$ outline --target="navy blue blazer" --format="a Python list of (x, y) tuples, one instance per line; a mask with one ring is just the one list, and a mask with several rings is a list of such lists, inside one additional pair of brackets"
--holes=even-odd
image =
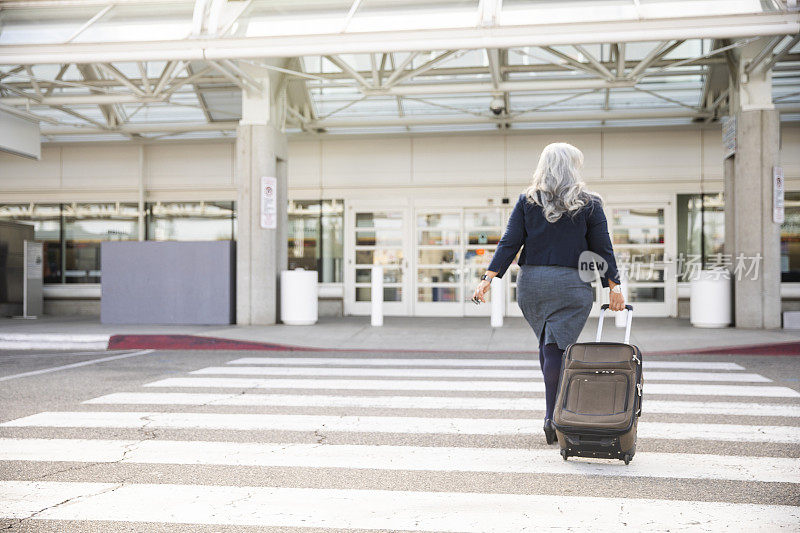
[(601, 282), (604, 287), (608, 287), (608, 279), (619, 283), (618, 271), (608, 230), (607, 223), (600, 199), (593, 197), (592, 201), (572, 216), (566, 212), (554, 224), (547, 221), (540, 206), (528, 201), (525, 194), (521, 194), (510, 216), (506, 230), (498, 245), (488, 269), (497, 273), (497, 277), (502, 277), (521, 248), (523, 248), (518, 261), (520, 265), (553, 265), (578, 268), (580, 253), (589, 250), (601, 256), (607, 264), (605, 275), (601, 277)]

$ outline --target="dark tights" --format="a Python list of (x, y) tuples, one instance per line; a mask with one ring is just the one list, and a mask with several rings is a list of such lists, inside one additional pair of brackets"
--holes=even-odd
[(552, 420), (561, 368), (562, 356), (565, 350), (559, 349), (558, 345), (554, 343), (542, 344), (544, 337), (544, 330), (539, 345), (539, 355), (541, 368), (544, 378), (546, 393), (546, 413), (545, 418)]

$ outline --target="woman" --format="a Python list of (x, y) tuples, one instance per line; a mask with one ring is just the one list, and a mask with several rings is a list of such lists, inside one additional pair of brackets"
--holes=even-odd
[(472, 297), (485, 303), (484, 297), (494, 276), (502, 277), (521, 248), (519, 260), (520, 270), (517, 281), (517, 299), (524, 316), (539, 339), (539, 355), (546, 391), (545, 437), (548, 445), (556, 441), (552, 419), (561, 366), (561, 359), (565, 348), (576, 341), (587, 320), (594, 298), (590, 283), (581, 279), (578, 268), (580, 254), (588, 250), (599, 255), (606, 264), (605, 272), (600, 268), (602, 286), (610, 288), (609, 307), (616, 312), (624, 309), (625, 302), (621, 292), (616, 264), (600, 197), (586, 190), (579, 173), (584, 155), (574, 146), (564, 143), (555, 143), (546, 146), (541, 155), (530, 187), (521, 195), (509, 219), (506, 231), (498, 245), (492, 261)]

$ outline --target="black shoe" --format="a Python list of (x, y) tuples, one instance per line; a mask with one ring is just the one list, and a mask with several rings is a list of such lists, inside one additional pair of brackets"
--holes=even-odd
[(552, 421), (549, 419), (545, 419), (543, 428), (545, 435), (547, 444), (550, 445), (557, 441), (557, 437), (554, 429), (552, 425)]

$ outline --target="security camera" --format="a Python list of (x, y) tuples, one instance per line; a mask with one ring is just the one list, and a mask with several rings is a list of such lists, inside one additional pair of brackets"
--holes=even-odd
[(494, 115), (498, 116), (504, 113), (506, 109), (505, 106), (505, 102), (503, 98), (499, 96), (494, 96), (491, 101), (489, 105), (490, 110)]

